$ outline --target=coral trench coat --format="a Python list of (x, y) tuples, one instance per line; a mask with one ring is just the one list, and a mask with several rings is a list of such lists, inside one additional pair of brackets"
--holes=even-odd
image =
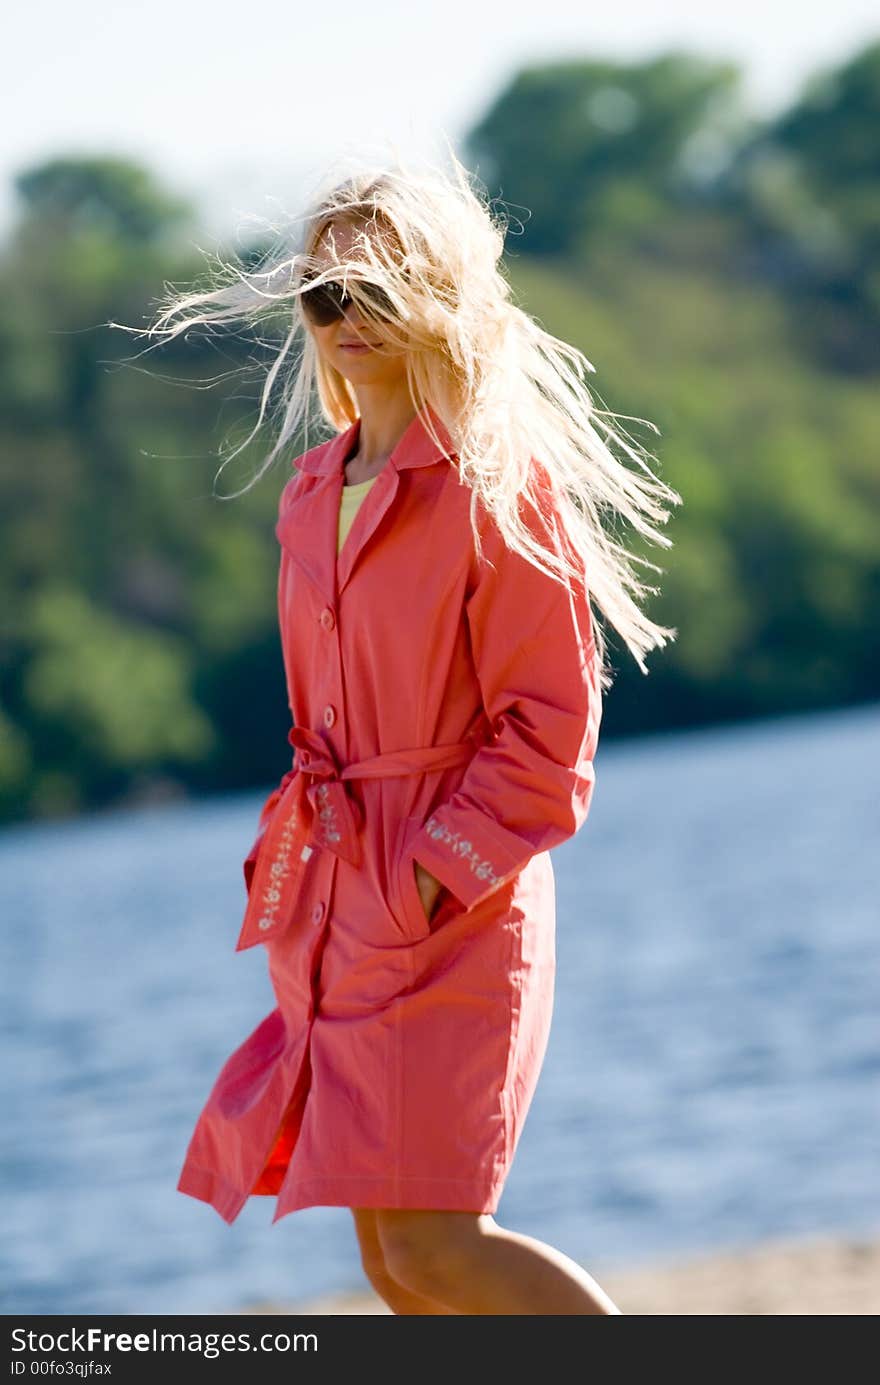
[[(590, 806), (601, 708), (598, 662), (586, 583), (563, 587), (507, 548), (485, 509), (479, 509), (483, 558), (477, 559), (470, 519), (470, 491), (460, 480), (448, 432), (431, 409), (440, 449), (416, 414), (365, 498), (337, 558), (337, 525), (345, 462), (357, 445), (360, 422), (297, 458), (279, 504), (279, 621), (294, 745), (294, 764), (263, 804), (256, 839), (243, 865), (248, 899), (236, 949), (264, 944), (277, 1005), (224, 1063), (193, 1131), (177, 1187), (233, 1222), (252, 1193), (278, 1195), (273, 1221), (308, 1205), (496, 1211), (538, 1077), (550, 1029), (555, 965), (555, 892), (549, 849), (577, 832)], [(414, 870), (416, 859), (444, 885), (429, 919), (421, 902)], [(553, 507), (542, 500), (525, 518), (535, 534), (561, 542)]]

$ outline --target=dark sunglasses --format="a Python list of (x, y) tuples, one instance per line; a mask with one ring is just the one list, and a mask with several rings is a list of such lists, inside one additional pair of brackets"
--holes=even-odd
[[(326, 326), (343, 317), (348, 306), (355, 300), (340, 282), (331, 280), (303, 290), (300, 295), (303, 311), (315, 325)], [(378, 285), (359, 281), (357, 288), (358, 298), (366, 302), (376, 314), (387, 319), (395, 318), (396, 314), (390, 299)]]

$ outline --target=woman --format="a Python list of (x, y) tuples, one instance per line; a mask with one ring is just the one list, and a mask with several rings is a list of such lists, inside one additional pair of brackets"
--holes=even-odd
[[(552, 1009), (555, 913), (550, 848), (574, 834), (587, 814), (607, 669), (591, 597), (638, 659), (677, 632), (651, 623), (633, 598), (644, 595), (625, 552), (599, 520), (610, 509), (656, 542), (663, 501), (679, 501), (631, 446), (642, 475), (616, 460), (582, 377), (585, 359), (515, 307), (500, 266), (505, 227), (453, 157), (451, 173), (368, 169), (333, 188), (308, 215), (301, 246), (208, 291), (168, 301), (152, 332), (162, 335), (281, 312), (287, 329), (263, 394), (281, 388), (279, 435), (265, 465), (300, 435), (314, 387), (336, 435), (296, 456), (278, 508), (280, 622), (295, 762), (265, 803), (245, 871), (249, 900), (237, 947), (265, 944), (277, 1006), (224, 1064), (193, 1133), (178, 1186), (233, 1221), (250, 1194), (276, 1195), (275, 1219), (312, 1204), (351, 1207), (368, 1280), (396, 1314), (614, 1314), (620, 1311), (584, 1269), (547, 1245), (497, 1225), (496, 1210), (543, 1061)], [(285, 370), (297, 341), (303, 345), (296, 368)]]

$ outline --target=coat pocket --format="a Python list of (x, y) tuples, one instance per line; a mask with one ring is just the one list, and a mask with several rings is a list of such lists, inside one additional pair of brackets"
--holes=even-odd
[(408, 816), (403, 822), (395, 855), (395, 863), (393, 873), (394, 884), (392, 905), (397, 922), (408, 938), (417, 941), (430, 935), (433, 923), (427, 918), (416, 881), (414, 859), (410, 849), (411, 844), (421, 825), (420, 819)]

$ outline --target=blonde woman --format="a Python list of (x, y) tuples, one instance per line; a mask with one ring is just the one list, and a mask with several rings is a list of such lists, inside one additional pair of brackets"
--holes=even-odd
[[(555, 906), (550, 849), (579, 830), (591, 801), (602, 695), (610, 685), (599, 613), (615, 628), (644, 673), (644, 654), (677, 633), (653, 623), (638, 604), (647, 591), (606, 521), (622, 519), (655, 543), (676, 495), (596, 409), (582, 377), (591, 364), (516, 306), (502, 266), (504, 221), (453, 155), (450, 171), (368, 168), (344, 179), (310, 209), (298, 240), (252, 270), (228, 265), (215, 287), (166, 300), (151, 332), (161, 340), (200, 325), (255, 323), (267, 315), (284, 327), (265, 385), (259, 425), (276, 394), (277, 439), (268, 455), (293, 468), (279, 506), (279, 620), (292, 722), (293, 765), (263, 805), (256, 839), (243, 867), (249, 896), (237, 947), (263, 944), (278, 1005), (228, 1058), (195, 1125), (178, 1186), (233, 1221), (250, 1195), (276, 1196), (275, 1219), (312, 1204), (351, 1208), (368, 1280), (395, 1314), (615, 1314), (621, 1311), (582, 1266), (544, 1243), (500, 1226), (494, 1218), (543, 1061), (553, 1005)], [(299, 449), (315, 394), (332, 437)]]

